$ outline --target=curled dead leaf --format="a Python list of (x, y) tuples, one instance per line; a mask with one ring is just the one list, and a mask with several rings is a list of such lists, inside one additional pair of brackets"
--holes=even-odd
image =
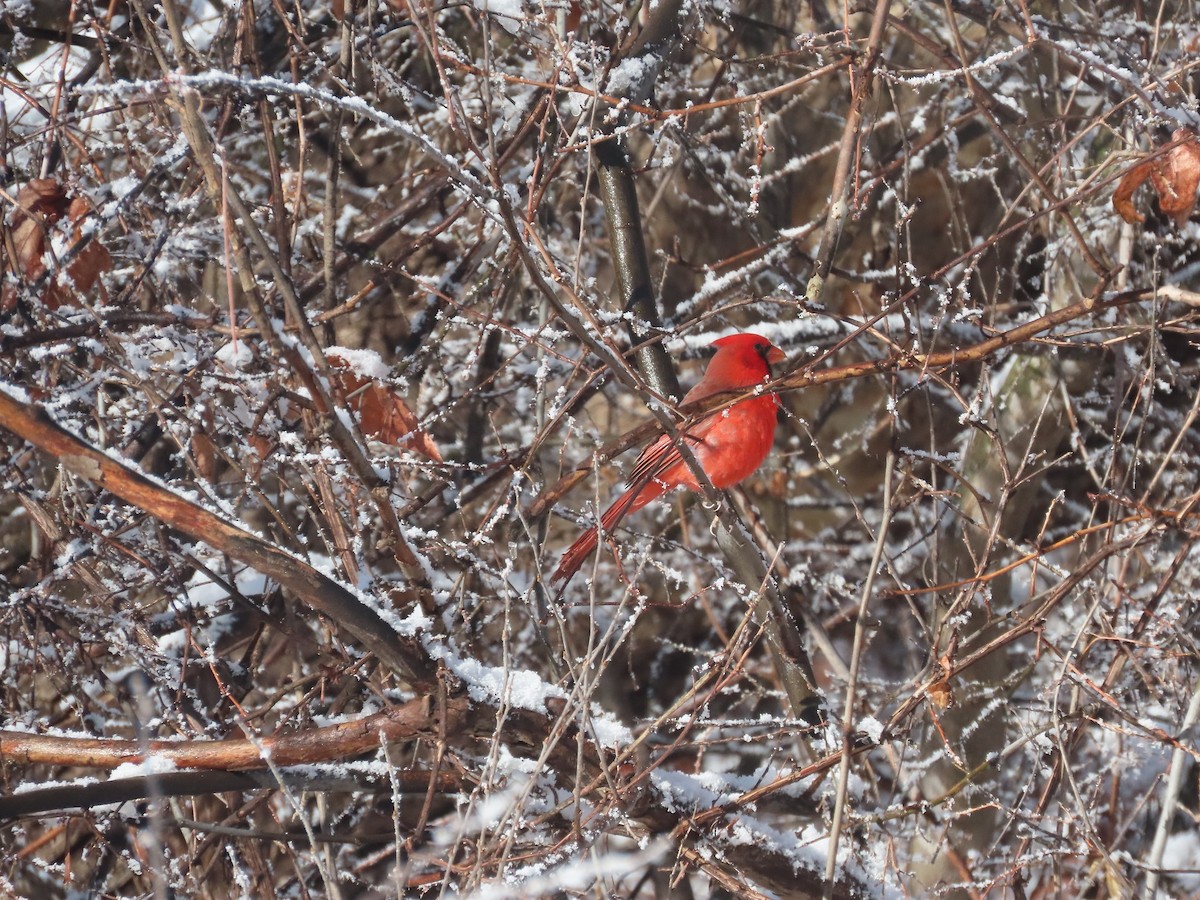
[(1171, 145), (1163, 151), (1159, 151), (1133, 166), (1122, 178), (1113, 194), (1112, 202), (1115, 209), (1126, 222), (1143, 223), (1146, 217), (1137, 211), (1133, 203), (1133, 195), (1142, 184), (1149, 180), (1158, 195), (1160, 209), (1180, 227), (1187, 221), (1195, 207), (1200, 186), (1200, 142), (1192, 131), (1180, 128), (1173, 133)]
[(1135, 191), (1149, 178), (1154, 165), (1154, 161), (1143, 161), (1130, 169), (1122, 178), (1113, 194), (1112, 201), (1113, 207), (1126, 222), (1133, 223), (1144, 223), (1145, 217), (1134, 208), (1132, 200)]
[[(94, 237), (79, 252), (66, 268), (76, 290), (82, 294), (87, 293), (98, 284), (100, 275), (112, 269), (112, 260), (110, 252)], [(85, 218), (92, 212), (92, 205), (84, 198), (76, 197), (71, 202), (68, 212), (68, 220), (73, 226), (72, 233), (73, 243), (77, 244), (84, 239), (83, 227)], [(103, 284), (99, 285), (103, 292)]]
[[(404, 446), (440, 463), (443, 459), (436, 445), (428, 433), (421, 429), (417, 418), (397, 391), (366, 373), (362, 368), (335, 351), (325, 355), (334, 369), (351, 410), (357, 414), (360, 428), (365, 436), (386, 443)], [(356, 356), (367, 351), (354, 351)]]
[(931, 684), (926, 690), (926, 695), (930, 703), (938, 710), (944, 710), (952, 706), (954, 702), (952, 691), (949, 682), (943, 679)]
[[(32, 179), (18, 193), (16, 210), (11, 217), (6, 269), (23, 282), (30, 283), (43, 277), (47, 271), (46, 255), (52, 230), (64, 217), (71, 226), (72, 245), (83, 240), (83, 225), (93, 206), (83, 197), (69, 197), (64, 186), (55, 179)], [(67, 283), (58, 283), (57, 279), (46, 282), (42, 296), (43, 302), (52, 309), (76, 300), (96, 286), (101, 274), (112, 268), (110, 252), (97, 240), (93, 239), (83, 246), (66, 267)], [(15, 305), (19, 289), (7, 285), (0, 297), (0, 310), (9, 310)]]

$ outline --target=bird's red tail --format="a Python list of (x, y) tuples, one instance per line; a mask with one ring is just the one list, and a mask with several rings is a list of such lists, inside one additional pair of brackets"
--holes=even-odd
[[(616, 500), (602, 515), (600, 526), (605, 533), (610, 533), (625, 516), (638, 510), (663, 493), (664, 487), (655, 481), (645, 485), (631, 487)], [(575, 575), (597, 546), (599, 532), (596, 526), (587, 529), (568, 549), (563, 555), (558, 566), (551, 577), (551, 581), (561, 581), (565, 584)]]

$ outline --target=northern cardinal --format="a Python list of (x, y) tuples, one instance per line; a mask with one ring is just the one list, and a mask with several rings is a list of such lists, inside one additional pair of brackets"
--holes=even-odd
[[(725, 409), (716, 410), (698, 421), (683, 435), (714, 488), (722, 489), (735, 485), (753, 473), (767, 456), (773, 444), (778, 400), (774, 394), (743, 399)], [(700, 489), (693, 472), (670, 437), (664, 435), (644, 449), (628, 477), (629, 488), (602, 514), (600, 527), (608, 534), (624, 517), (679, 486), (696, 491)], [(753, 387), (770, 377), (770, 364), (784, 360), (784, 354), (763, 336), (742, 332), (716, 340), (712, 345), (718, 348), (700, 381), (685, 395), (684, 404), (719, 393)], [(598, 528), (590, 527), (566, 550), (551, 580), (568, 582), (598, 545)]]

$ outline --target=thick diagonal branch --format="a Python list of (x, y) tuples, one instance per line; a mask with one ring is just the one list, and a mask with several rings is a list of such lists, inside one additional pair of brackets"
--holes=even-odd
[(327, 617), (334, 629), (342, 631), (376, 655), (385, 666), (417, 687), (427, 689), (434, 684), (436, 667), (415, 636), (402, 636), (352, 592), (300, 559), (145, 475), (131, 465), (105, 453), (52, 420), (45, 411), (0, 387), (0, 427), (57, 458), (63, 466), (197, 541), (202, 542), (275, 580), (308, 606)]

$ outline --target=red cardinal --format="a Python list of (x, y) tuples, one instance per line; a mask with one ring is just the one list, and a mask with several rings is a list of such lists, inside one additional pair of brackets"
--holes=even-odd
[[(774, 394), (741, 400), (726, 409), (716, 410), (694, 424), (684, 436), (711, 483), (720, 490), (734, 485), (752, 474), (767, 456), (773, 444), (778, 400)], [(701, 380), (685, 395), (684, 403), (732, 390), (742, 390), (758, 385), (770, 376), (770, 364), (782, 361), (785, 355), (764, 337), (749, 332), (720, 338), (712, 344), (718, 348)], [(699, 486), (692, 471), (669, 436), (663, 435), (643, 451), (628, 477), (629, 488), (603, 514), (600, 527), (608, 534), (626, 516), (679, 485), (698, 492)], [(567, 582), (598, 545), (598, 528), (588, 528), (564, 554), (551, 580)]]

